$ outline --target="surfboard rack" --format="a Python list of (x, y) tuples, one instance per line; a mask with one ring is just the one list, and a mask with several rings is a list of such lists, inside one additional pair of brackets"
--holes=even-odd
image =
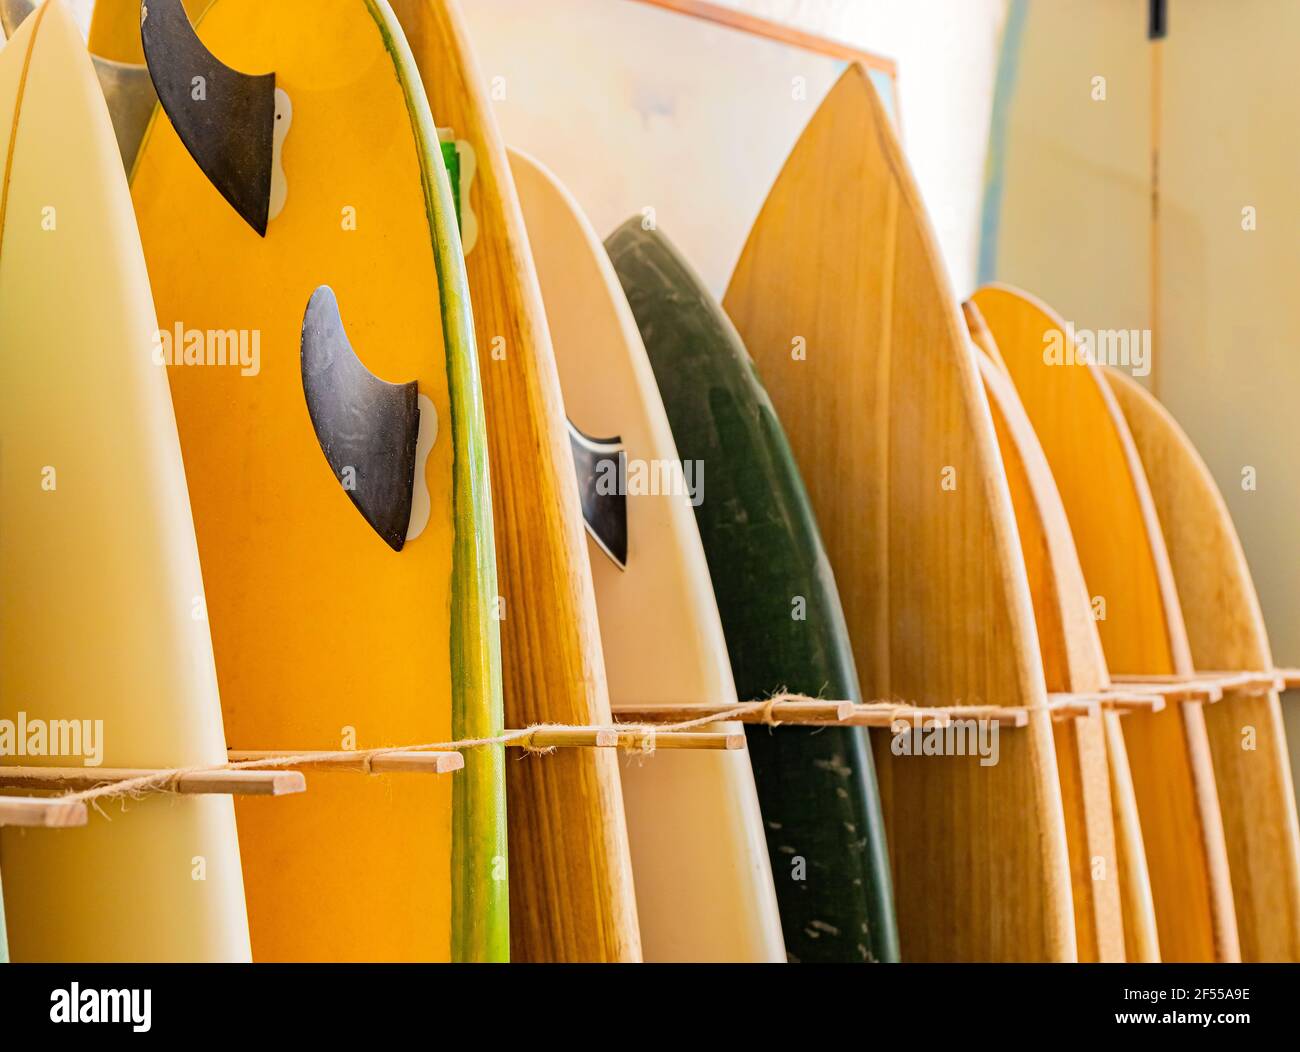
[(1300, 687), (1300, 669), (1270, 669), (1246, 671), (1198, 671), (1189, 676), (1171, 675), (1128, 675), (1114, 677), (1114, 683), (1138, 692), (1163, 694), (1167, 701), (1197, 701), (1212, 703), (1221, 700), (1226, 693), (1249, 696), (1258, 696)]
[(271, 750), (229, 750), (227, 759), (233, 763), (271, 762), (294, 758), (293, 767), (372, 774), (403, 773), (443, 774), (463, 769), (465, 759), (461, 753), (452, 751), (427, 751), (395, 750), (374, 755), (354, 752), (324, 752), (314, 755), (309, 751)]
[[(776, 700), (765, 703), (752, 703), (741, 711), (721, 710), (720, 706), (703, 704), (648, 708), (619, 708), (616, 717), (646, 723), (700, 720), (716, 713), (718, 720), (774, 726), (849, 726), (888, 729), (903, 721), (921, 729), (944, 727), (959, 719), (992, 722), (1010, 729), (1027, 727), (1032, 707), (1025, 706), (965, 705), (930, 707), (898, 702), (855, 703), (837, 700)], [(1181, 701), (1189, 688), (1185, 685), (1145, 684), (1141, 689), (1125, 687), (1090, 693), (1050, 693), (1045, 708), (1054, 720), (1095, 715), (1103, 711), (1128, 712), (1160, 712), (1171, 694)]]

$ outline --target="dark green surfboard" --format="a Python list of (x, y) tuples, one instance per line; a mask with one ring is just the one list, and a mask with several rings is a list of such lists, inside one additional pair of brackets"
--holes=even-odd
[[(763, 698), (782, 689), (832, 699), (860, 700), (858, 680), (835, 582), (795, 460), (756, 371), (736, 331), (712, 295), (664, 236), (632, 218), (605, 241), (635, 317), (661, 392), (680, 458), (703, 462), (703, 499), (695, 509), (723, 624), (738, 695), (743, 701)], [(899, 952), (884, 828), (867, 731), (858, 728), (749, 727), (747, 734), (776, 885), (788, 957), (797, 962), (897, 961)]]

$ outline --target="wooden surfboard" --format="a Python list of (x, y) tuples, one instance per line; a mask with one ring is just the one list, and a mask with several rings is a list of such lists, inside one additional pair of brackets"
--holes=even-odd
[[(0, 660), (4, 681), (0, 712), (10, 731), (24, 718), (30, 731), (4, 764), (136, 768), (223, 764), (225, 743), (208, 625), (192, 615), (205, 595), (177, 433), (164, 372), (149, 357), (157, 326), (141, 246), (109, 117), (79, 30), (63, 3), (53, 0), (29, 15), (0, 54), (0, 349)], [(157, 796), (120, 805), (109, 801), (79, 829), (5, 829), (0, 838), (9, 949), (15, 961), (248, 961), (249, 937), (234, 811), (229, 797)], [(59, 732), (58, 755), (33, 755), (37, 725), (45, 754)]]
[[(1154, 911), (1139, 818), (1118, 713), (1106, 712), (1053, 722), (1069, 847), (1076, 930), (1081, 961), (1155, 961), (1159, 960)], [(1065, 510), (1045, 457), (1004, 366), (980, 350), (979, 362), (1007, 475), (1023, 551), (1048, 691), (1055, 693), (1093, 694), (1110, 688), (1110, 680)]]
[(769, 195), (738, 263), (723, 304), (754, 357), (803, 473), (842, 595), (864, 695), (930, 705), (999, 702), (1033, 709), (1027, 728), (1001, 732), (998, 761), (986, 767), (973, 755), (895, 756), (900, 740), (883, 731), (873, 735), (893, 866), (904, 960), (1074, 960), (1077, 956), (1064, 817), (1042, 667), (1016, 525), (991, 418), (958, 309), (892, 126), (863, 69), (847, 69), (816, 112)]
[[(798, 471), (770, 402), (734, 329), (697, 274), (661, 233), (633, 218), (612, 233), (606, 245), (641, 332), (681, 457), (704, 466), (704, 499), (695, 508), (739, 696), (755, 700), (785, 689), (837, 699), (859, 699), (857, 676), (835, 584)], [(797, 962), (893, 961), (899, 957), (886, 846), (871, 751), (861, 728), (749, 727), (747, 732), (790, 960)]]
[[(235, 71), (272, 72), (291, 109), (277, 104), (279, 215), (270, 215), (264, 239), (219, 195), (182, 144), (172, 120), (158, 112), (144, 140), (133, 175), (133, 193), (163, 332), (173, 337), (169, 373), (197, 527), (229, 744), (238, 749), (360, 748), (494, 735), (502, 728), (495, 575), (483, 415), (464, 268), (437, 135), (411, 54), (387, 5), (359, 0), (322, 5), (305, 0), (215, 0), (197, 25), (201, 45)], [(468, 751), (464, 770), (447, 777), (313, 773), (310, 792), (291, 801), (242, 801), (237, 805), (254, 957), (261, 960), (504, 960), (508, 954), (504, 765), (500, 747)], [(310, 356), (318, 288), (327, 283), (337, 304), (335, 332), (372, 391), (404, 386), (420, 423), (376, 416), (371, 398), (347, 407), (341, 431), (314, 397), (324, 368)], [(377, 477), (408, 448), (412, 454), (407, 513), (395, 538), (374, 522)], [(237, 142), (247, 129), (221, 105), (239, 83), (208, 98), (226, 141)], [(358, 460), (337, 466), (331, 454), (359, 434), (372, 436)], [(169, 14), (161, 0), (150, 4), (151, 19)], [(228, 337), (215, 356), (212, 333)]]
[[(1168, 553), (1193, 662), (1198, 669), (1259, 671), (1273, 668), (1270, 646), (1251, 576), (1227, 507), (1206, 465), (1170, 413), (1130, 376), (1109, 368), (1103, 374), (1122, 411), (1142, 461)], [(1252, 695), (1228, 691), (1222, 700), (1205, 708), (1205, 722), (1221, 808), (1243, 961), (1295, 961), (1300, 959), (1300, 834), (1280, 704), (1276, 693)]]
[[(513, 727), (539, 722), (608, 723), (610, 710), (595, 602), (561, 391), (537, 278), (506, 155), (458, 9), (450, 0), (399, 0), (392, 5), (418, 64), (435, 121), (456, 147), (460, 168), (461, 219), (486, 409), (503, 607), (502, 640), (506, 717)], [(631, 961), (642, 956), (617, 759), (610, 750), (572, 749), (508, 765), (512, 863), (512, 949), (516, 959), (527, 961)]]
[[(680, 463), (651, 367), (626, 299), (601, 242), (575, 201), (548, 170), (525, 154), (510, 151), (510, 161), (538, 273), (568, 416), (582, 433), (614, 439), (624, 458), (620, 493), (600, 492), (598, 475), (590, 481), (596, 497), (623, 519), (625, 549), (611, 553), (589, 531), (588, 544), (612, 706), (642, 710), (696, 704), (735, 705), (736, 696), (723, 632), (687, 484), (696, 477), (674, 471)], [(621, 770), (644, 955), (647, 961), (785, 961), (785, 950), (753, 772), (747, 752), (662, 752), (626, 761)], [(716, 729), (741, 730), (741, 724), (720, 724)]]
[[(1045, 305), (1007, 286), (981, 288), (974, 298), (995, 339), (1050, 464), (1067, 513), (1111, 674), (1192, 674), (1193, 663), (1152, 498), (1131, 434), (1097, 366), (1080, 362), (1061, 322)], [(1201, 702), (1185, 702), (1156, 713), (1132, 713), (1122, 722), (1142, 824), (1163, 959), (1172, 961), (1241, 959), (1224, 832)]]

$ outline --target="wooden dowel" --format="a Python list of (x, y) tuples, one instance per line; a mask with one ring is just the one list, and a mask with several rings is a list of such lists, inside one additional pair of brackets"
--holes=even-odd
[(1210, 679), (1216, 680), (1224, 691), (1251, 696), (1263, 695), (1288, 690), (1286, 670), (1272, 669), (1256, 671), (1198, 671), (1198, 675)]
[(371, 771), (376, 774), (387, 773), (416, 773), (439, 774), (450, 773), (465, 768), (464, 754), (454, 751), (442, 752), (396, 751), (375, 756), (371, 760)]
[[(238, 795), (277, 796), (305, 792), (306, 786), (302, 773), (293, 771), (217, 770), (181, 774), (173, 781), (157, 789), (188, 795), (218, 794)], [(155, 769), (132, 769), (32, 767), (0, 766), (0, 788), (77, 791), (149, 776), (158, 773)]]
[(932, 708), (899, 706), (891, 710), (879, 709), (872, 706), (859, 706), (852, 716), (845, 721), (848, 725), (882, 728), (891, 728), (896, 722), (915, 723), (919, 721), (923, 729), (934, 727), (946, 727), (955, 720), (976, 720), (997, 722), (1001, 727), (1020, 728), (1028, 725), (1029, 710), (1023, 707), (989, 706), (965, 706), (950, 708)]
[(89, 817), (85, 803), (64, 801), (57, 798), (7, 797), (0, 796), (0, 826), (12, 826), (54, 828), (67, 828), (85, 826)]
[(914, 723), (919, 720), (923, 729), (934, 727), (944, 727), (950, 724), (951, 718), (947, 713), (930, 711), (901, 706), (890, 710), (877, 709), (866, 706), (860, 706), (844, 721), (845, 725), (872, 728), (892, 728), (896, 722)]
[(745, 736), (743, 732), (664, 731), (636, 729), (618, 732), (618, 747), (624, 751), (695, 750), (739, 750), (745, 748)]
[(515, 747), (523, 747), (527, 745), (537, 749), (577, 747), (582, 748), (613, 748), (618, 746), (618, 734), (610, 730), (547, 729), (535, 731), (527, 740), (516, 740), (508, 743)]
[(1275, 670), (1283, 683), (1283, 689), (1288, 690), (1293, 690), (1300, 689), (1300, 668), (1282, 668)]
[(1224, 694), (1218, 680), (1205, 680), (1187, 677), (1168, 676), (1126, 675), (1112, 677), (1113, 682), (1133, 691), (1161, 695), (1168, 703), (1183, 702), (1194, 702), (1211, 703), (1219, 701)]
[(1162, 710), (1166, 704), (1163, 695), (1149, 691), (1126, 691), (1110, 689), (1096, 692), (1074, 693), (1048, 693), (1049, 704), (1054, 707), (1075, 702), (1095, 703), (1099, 709), (1123, 712), (1136, 711), (1157, 712)]
[(1166, 707), (1166, 699), (1162, 694), (1154, 693), (1115, 690), (1106, 693), (1101, 696), (1101, 704), (1105, 709), (1122, 713), (1135, 712), (1146, 712), (1153, 713), (1161, 711)]
[[(346, 771), (375, 774), (390, 773), (409, 773), (442, 774), (462, 769), (464, 765), (463, 754), (453, 751), (396, 750), (371, 756), (334, 752), (311, 753), (309, 759), (294, 762), (294, 766), (337, 771)], [(270, 761), (303, 754), (285, 750), (232, 750), (227, 754), (231, 762)]]
[[(853, 712), (854, 704), (848, 701), (775, 701), (763, 708), (721, 717), (721, 721), (737, 721), (745, 723), (765, 723), (769, 713), (774, 722), (796, 724), (822, 724), (842, 721)], [(702, 705), (644, 708), (615, 708), (614, 716), (624, 722), (665, 723), (682, 722), (704, 717), (728, 707), (724, 705)]]
[(1100, 697), (1093, 695), (1057, 693), (1049, 695), (1049, 707), (1055, 719), (1064, 719), (1099, 716), (1101, 710)]

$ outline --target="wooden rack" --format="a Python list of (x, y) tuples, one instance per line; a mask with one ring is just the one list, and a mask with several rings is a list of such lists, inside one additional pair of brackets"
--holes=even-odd
[[(737, 707), (705, 704), (618, 710), (619, 722), (609, 727), (536, 729), (527, 735), (520, 731), (504, 745), (536, 751), (563, 748), (613, 748), (629, 752), (669, 750), (743, 750), (744, 733), (699, 728), (677, 729), (672, 725), (717, 716), (716, 722), (803, 726), (852, 726), (886, 729), (903, 722), (919, 729), (942, 728), (957, 720), (989, 721), (1010, 729), (1027, 727), (1032, 709), (1024, 706), (967, 705), (928, 707), (907, 704), (781, 699), (730, 711)], [(464, 768), (463, 752), (446, 750), (396, 748), (360, 751), (229, 750), (228, 762), (251, 765), (235, 769), (180, 771), (148, 791), (195, 795), (285, 796), (306, 792), (306, 778), (299, 768), (368, 774), (449, 774)], [(1257, 695), (1300, 687), (1300, 668), (1253, 671), (1199, 671), (1190, 676), (1156, 675), (1115, 677), (1112, 688), (1094, 693), (1049, 693), (1046, 707), (1053, 719), (1062, 720), (1108, 712), (1156, 712), (1173, 702), (1215, 703), (1228, 694)], [(0, 766), (0, 789), (70, 793), (167, 773), (160, 769)], [(85, 802), (58, 796), (0, 796), (0, 825), (57, 828), (84, 826), (89, 818)]]

